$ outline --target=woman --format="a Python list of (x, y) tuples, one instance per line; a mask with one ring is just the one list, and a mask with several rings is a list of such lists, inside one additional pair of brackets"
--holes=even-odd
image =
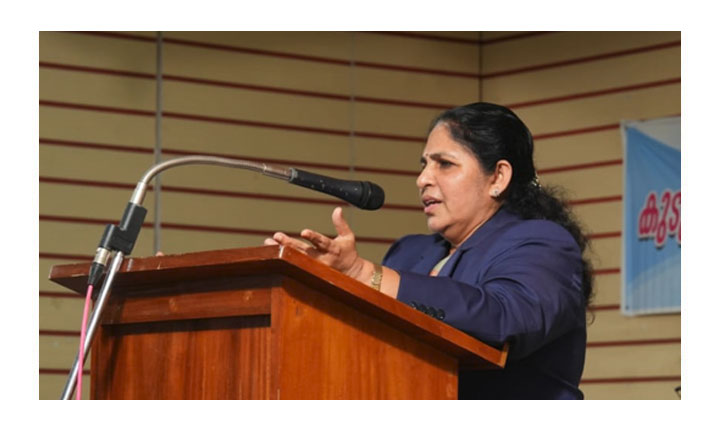
[(348, 275), (433, 316), (487, 343), (499, 345), (509, 341), (510, 349), (506, 368), (499, 371), (460, 371), (459, 398), (579, 399), (584, 396), (578, 387), (583, 368), (586, 342), (586, 309), (593, 291), (590, 264), (582, 256), (588, 241), (565, 205), (537, 183), (532, 157), (533, 145), (531, 134), (519, 118), (507, 108), (487, 103), (477, 103), (448, 110), (433, 121), (421, 159), (422, 170), (416, 181), (429, 229), (435, 234), (406, 236), (393, 244), (380, 266), (358, 256), (353, 233), (342, 216), (342, 208), (336, 208), (331, 217), (339, 235), (333, 239), (306, 228), (301, 234), (309, 243), (278, 233), (264, 243), (293, 246)]

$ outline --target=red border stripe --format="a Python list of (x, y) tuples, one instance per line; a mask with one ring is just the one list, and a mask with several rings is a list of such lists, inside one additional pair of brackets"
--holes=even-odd
[(588, 342), (587, 345), (588, 348), (601, 348), (608, 347), (627, 346), (650, 345), (673, 344), (681, 344), (681, 338), (665, 338), (663, 339), (655, 339), (633, 340), (611, 341), (606, 341)]
[(622, 236), (622, 232), (618, 231), (616, 232), (615, 232), (592, 233), (588, 234), (588, 238), (592, 239), (613, 238), (621, 237)]
[(480, 38), (474, 39), (458, 37), (445, 36), (398, 31), (369, 31), (364, 33), (376, 34), (409, 38), (414, 39), (432, 40), (432, 41), (456, 43), (468, 45), (473, 45), (478, 46), (481, 42)]
[(661, 376), (639, 377), (627, 377), (607, 378), (603, 378), (581, 379), (580, 383), (581, 385), (596, 384), (606, 384), (629, 383), (654, 382), (680, 381), (682, 376)]
[(558, 33), (557, 31), (538, 31), (534, 32), (526, 32), (519, 34), (498, 37), (494, 38), (482, 39), (481, 42), (482, 45), (487, 45), (491, 44), (500, 43), (513, 40), (529, 38), (547, 34)]
[[(615, 310), (619, 310), (621, 305), (617, 304), (595, 305), (591, 304), (588, 308), (592, 311), (600, 311)], [(594, 273), (597, 274), (597, 271)]]
[(595, 269), (593, 272), (594, 275), (615, 274), (619, 274), (622, 270), (620, 268), (606, 268), (602, 269)]
[[(43, 368), (39, 368), (39, 374), (60, 375), (67, 375), (71, 372), (70, 371), (69, 369), (61, 369)], [(83, 375), (90, 375), (90, 370), (83, 370)]]
[(622, 201), (623, 198), (622, 195), (614, 195), (616, 196), (599, 197), (584, 199), (572, 200), (568, 201), (570, 205), (576, 206), (579, 205), (596, 204), (601, 203)]
[(52, 330), (39, 330), (39, 336), (43, 336), (64, 337), (78, 337), (81, 335), (80, 331), (72, 331)]

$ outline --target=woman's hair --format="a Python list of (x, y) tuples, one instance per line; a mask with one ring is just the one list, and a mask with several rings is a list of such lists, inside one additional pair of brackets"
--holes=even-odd
[(493, 173), (498, 161), (505, 159), (512, 165), (512, 177), (507, 189), (503, 192), (504, 200), (503, 207), (525, 219), (542, 219), (552, 221), (564, 227), (576, 241), (582, 253), (583, 277), (582, 285), (586, 308), (592, 299), (593, 289), (592, 266), (585, 253), (590, 244), (588, 238), (568, 207), (560, 188), (539, 186), (533, 160), (534, 143), (531, 133), (522, 121), (509, 109), (495, 104), (479, 102), (451, 109), (441, 114), (431, 123), (430, 130), (441, 123), (446, 125), (455, 141), (469, 149), (476, 157), (487, 174)]

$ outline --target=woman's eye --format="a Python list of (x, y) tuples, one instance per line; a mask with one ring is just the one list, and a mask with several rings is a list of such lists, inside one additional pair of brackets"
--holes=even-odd
[(441, 167), (446, 168), (447, 168), (453, 165), (453, 163), (443, 160), (441, 160), (438, 162)]

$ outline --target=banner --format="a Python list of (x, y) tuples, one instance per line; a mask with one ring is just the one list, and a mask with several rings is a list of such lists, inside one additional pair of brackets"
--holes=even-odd
[(681, 175), (680, 118), (676, 117), (642, 122), (624, 123), (622, 127), (624, 146), (624, 204), (622, 288), (622, 312), (627, 315), (675, 312), (680, 312), (681, 292), (680, 280), (681, 264)]

